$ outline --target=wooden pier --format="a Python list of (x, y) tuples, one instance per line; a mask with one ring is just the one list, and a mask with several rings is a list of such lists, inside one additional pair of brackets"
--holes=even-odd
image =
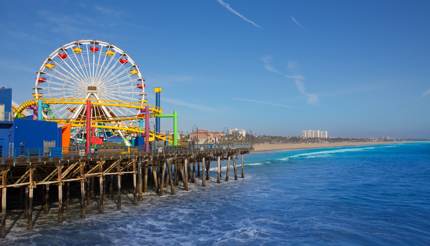
[[(1, 187), (1, 211), (0, 236), (4, 238), (14, 225), (7, 224), (8, 210), (14, 209), (22, 212), (27, 221), (27, 229), (31, 230), (36, 222), (33, 210), (37, 204), (46, 213), (54, 206), (58, 208), (58, 221), (62, 223), (64, 219), (64, 210), (70, 206), (71, 201), (79, 201), (81, 218), (85, 217), (90, 204), (96, 202), (98, 211), (103, 214), (106, 199), (111, 199), (115, 201), (117, 209), (121, 209), (121, 195), (125, 192), (132, 193), (133, 202), (137, 203), (144, 199), (144, 194), (151, 191), (157, 194), (162, 195), (166, 193), (175, 194), (177, 189), (189, 190), (189, 183), (200, 183), (205, 187), (210, 180), (210, 167), (214, 164), (216, 168), (216, 183), (227, 182), (230, 178), (232, 165), (233, 177), (236, 181), (239, 176), (244, 179), (244, 162), (243, 155), (249, 153), (251, 147), (247, 145), (208, 145), (189, 148), (164, 148), (148, 153), (137, 151), (100, 151), (96, 154), (90, 156), (66, 155), (61, 158), (51, 158), (40, 156), (32, 156), (3, 160), (0, 165)], [(222, 175), (221, 161), (226, 160), (226, 167), (224, 177)]]

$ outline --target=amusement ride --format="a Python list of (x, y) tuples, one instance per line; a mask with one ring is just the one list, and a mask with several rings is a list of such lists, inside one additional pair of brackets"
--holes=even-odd
[[(155, 141), (171, 145), (178, 145), (179, 137), (177, 125), (177, 113), (164, 114), (160, 105), (161, 88), (155, 88), (155, 105), (148, 104), (145, 80), (138, 65), (132, 57), (120, 48), (110, 43), (98, 40), (78, 40), (66, 44), (56, 49), (45, 59), (36, 75), (35, 85), (33, 89), (33, 99), (27, 101), (15, 108), (14, 114), (16, 118), (23, 117), (29, 112), (33, 112), (33, 119), (57, 122), (63, 129), (63, 148), (73, 145), (85, 143), (88, 151), (92, 144), (99, 144), (114, 138), (119, 139), (127, 146), (132, 146), (135, 139), (143, 137), (146, 146)], [(172, 134), (162, 133), (160, 127), (160, 118), (171, 118), (173, 122)], [(153, 131), (150, 130), (150, 118), (155, 118), (155, 126)]]

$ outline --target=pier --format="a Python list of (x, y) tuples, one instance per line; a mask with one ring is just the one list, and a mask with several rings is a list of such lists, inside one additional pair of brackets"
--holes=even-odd
[[(57, 219), (59, 223), (65, 219), (64, 210), (68, 208), (72, 202), (78, 202), (80, 207), (80, 217), (85, 218), (88, 209), (95, 209), (90, 204), (97, 203), (96, 208), (99, 213), (103, 213), (106, 199), (112, 199), (116, 204), (117, 209), (121, 209), (121, 196), (124, 192), (131, 193), (133, 198), (133, 204), (145, 199), (144, 193), (151, 192), (161, 195), (168, 193), (174, 195), (179, 188), (188, 191), (190, 183), (206, 186), (210, 182), (220, 183), (245, 177), (244, 166), (244, 155), (250, 152), (251, 145), (198, 145), (189, 147), (169, 147), (159, 148), (150, 152), (141, 152), (136, 149), (100, 149), (97, 154), (79, 156), (77, 152), (71, 152), (61, 158), (54, 158), (46, 156), (24, 156), (2, 160), (0, 167), (1, 183), (1, 222), (0, 235), (4, 238), (13, 226), (12, 218), (8, 218), (8, 209), (20, 210), (27, 221), (27, 229), (31, 230), (36, 223), (33, 207), (38, 206), (44, 213), (48, 213), (50, 208), (57, 207)], [(216, 166), (215, 178), (210, 179), (210, 168)], [(221, 163), (225, 160), (225, 172), (222, 173)]]

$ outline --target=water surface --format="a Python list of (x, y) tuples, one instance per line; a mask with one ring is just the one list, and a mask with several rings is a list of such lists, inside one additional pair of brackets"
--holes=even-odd
[(169, 196), (152, 198), (136, 206), (128, 205), (122, 211), (90, 216), (86, 219), (67, 221), (61, 226), (36, 226), (33, 232), (11, 232), (4, 244), (26, 245), (30, 244), (45, 245), (149, 245), (303, 245), (430, 245), (430, 143), (414, 143), (390, 145), (336, 148), (283, 152), (261, 153), (251, 154), (246, 157), (246, 178), (218, 185), (214, 182), (207, 188), (197, 187), (191, 192), (182, 192), (176, 196)]

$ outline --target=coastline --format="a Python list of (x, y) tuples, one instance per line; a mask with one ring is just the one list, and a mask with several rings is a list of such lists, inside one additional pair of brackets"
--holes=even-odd
[(405, 142), (391, 141), (366, 141), (360, 142), (348, 141), (343, 142), (327, 143), (284, 143), (274, 144), (270, 143), (254, 144), (251, 152), (256, 153), (264, 152), (281, 151), (309, 149), (325, 148), (336, 147), (358, 146), (377, 145), (390, 144), (403, 143)]

